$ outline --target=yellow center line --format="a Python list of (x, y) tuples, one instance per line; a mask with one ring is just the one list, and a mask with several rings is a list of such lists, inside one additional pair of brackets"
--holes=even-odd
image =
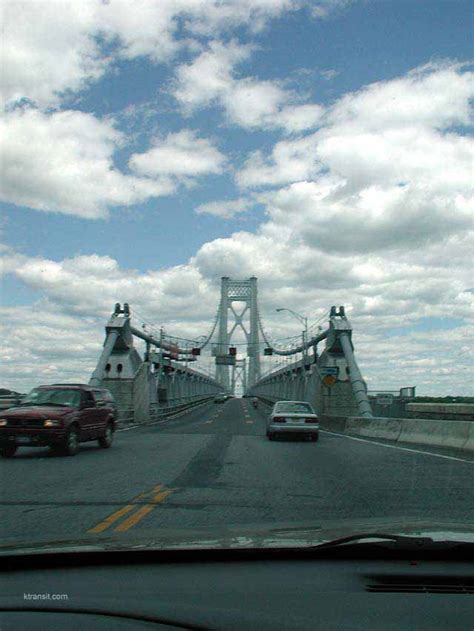
[[(87, 533), (95, 534), (102, 532), (119, 519), (124, 515), (128, 513), (135, 508), (136, 508), (136, 504), (130, 503), (110, 515), (104, 520), (92, 528), (87, 531)], [(151, 490), (140, 494), (133, 499), (132, 502), (136, 502), (148, 496), (161, 490), (162, 488), (162, 484), (157, 485)]]
[(146, 505), (140, 509), (134, 514), (132, 515), (118, 526), (115, 529), (116, 532), (122, 532), (126, 531), (132, 527), (142, 519), (155, 508), (157, 504), (163, 500), (172, 493), (171, 489), (162, 492), (158, 494), (153, 498), (152, 503)]

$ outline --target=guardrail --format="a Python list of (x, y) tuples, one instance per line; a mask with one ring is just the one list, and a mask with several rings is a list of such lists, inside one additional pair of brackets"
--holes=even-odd
[[(184, 397), (181, 398), (181, 403), (165, 407), (156, 405), (152, 406), (151, 408), (148, 422), (153, 422), (173, 415), (187, 409), (191, 409), (213, 399), (214, 399), (215, 394), (196, 398), (196, 396)], [(123, 408), (119, 410), (119, 425), (134, 423), (134, 412), (133, 408)], [(191, 399), (183, 402), (183, 399)]]

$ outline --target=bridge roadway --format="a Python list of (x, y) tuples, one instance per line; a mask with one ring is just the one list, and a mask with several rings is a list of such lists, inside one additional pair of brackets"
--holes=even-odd
[(238, 525), (267, 524), (332, 519), (408, 517), (474, 522), (474, 461), (472, 457), (431, 449), (427, 452), (412, 446), (410, 450), (323, 432), (318, 443), (290, 440), (268, 441), (265, 436), (266, 406), (254, 411), (248, 399), (232, 399), (224, 404), (210, 403), (160, 424), (135, 427), (117, 433), (113, 447), (108, 450), (99, 449), (95, 443), (82, 445), (79, 453), (73, 458), (52, 456), (47, 449), (20, 449), (14, 459), (1, 461), (1, 489), (2, 517), (0, 529), (0, 541), (73, 538), (77, 536), (144, 534), (160, 528), (175, 529)]

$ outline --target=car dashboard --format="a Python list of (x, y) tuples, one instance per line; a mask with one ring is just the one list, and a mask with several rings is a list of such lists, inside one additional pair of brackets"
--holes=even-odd
[[(348, 558), (306, 558), (302, 555), (223, 555), (207, 553), (192, 559), (181, 553), (176, 558), (142, 552), (137, 555), (120, 553), (78, 556), (64, 555), (58, 559), (14, 559), (2, 564), (0, 623), (2, 631), (18, 630), (109, 629), (213, 629), (273, 631), (277, 630), (340, 631), (442, 631), (470, 631), (474, 624), (474, 579), (472, 561), (407, 558), (398, 559)], [(49, 599), (33, 600), (31, 594), (49, 595)], [(63, 600), (51, 599), (55, 595), (63, 595)]]

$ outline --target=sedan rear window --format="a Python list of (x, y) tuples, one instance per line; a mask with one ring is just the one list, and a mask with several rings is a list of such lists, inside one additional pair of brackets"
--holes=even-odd
[(279, 413), (298, 413), (315, 414), (312, 408), (309, 404), (302, 402), (287, 402), (283, 403), (280, 403), (275, 406), (275, 411)]

